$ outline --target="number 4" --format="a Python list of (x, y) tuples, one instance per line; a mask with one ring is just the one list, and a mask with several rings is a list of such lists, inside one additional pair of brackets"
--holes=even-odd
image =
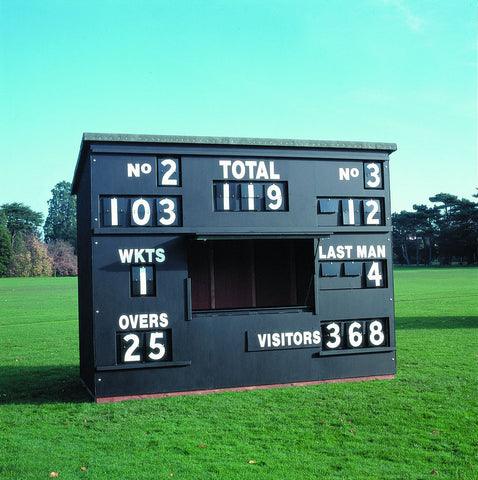
[(367, 262), (366, 265), (366, 287), (384, 287), (383, 281), (382, 266), (381, 262)]

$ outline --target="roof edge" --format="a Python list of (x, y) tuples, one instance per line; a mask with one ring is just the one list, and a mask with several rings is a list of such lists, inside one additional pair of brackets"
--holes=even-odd
[(382, 150), (392, 152), (398, 148), (395, 143), (370, 142), (356, 141), (338, 141), (298, 139), (261, 138), (247, 137), (226, 137), (204, 136), (151, 135), (95, 133), (83, 133), (83, 142), (106, 142), (129, 143), (173, 143), (213, 145), (252, 146), (277, 147), (297, 147), (341, 149), (359, 149)]

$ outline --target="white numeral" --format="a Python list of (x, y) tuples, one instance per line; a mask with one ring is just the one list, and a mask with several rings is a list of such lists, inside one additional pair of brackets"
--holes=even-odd
[(376, 225), (380, 224), (380, 220), (379, 217), (375, 218), (375, 216), (379, 211), (379, 202), (375, 200), (369, 200), (364, 204), (368, 207), (371, 207), (371, 211), (368, 214), (366, 220), (366, 224), (372, 225)]
[[(151, 211), (149, 203), (144, 199), (141, 198), (134, 201), (132, 205), (132, 209), (131, 213), (134, 224), (140, 226), (146, 225), (150, 220), (151, 215)], [(140, 216), (139, 209), (141, 207), (143, 207), (144, 211), (142, 216)]]
[(361, 331), (361, 329), (362, 325), (358, 322), (354, 322), (349, 326), (348, 333), (348, 341), (349, 345), (353, 347), (360, 347), (363, 341), (363, 335)]
[(139, 337), (134, 334), (129, 334), (124, 337), (124, 341), (132, 343), (127, 349), (124, 356), (124, 362), (137, 362), (141, 361), (141, 355), (133, 353), (138, 349), (139, 345)]
[(377, 262), (372, 262), (372, 264), (367, 274), (367, 277), (370, 282), (375, 282), (375, 286), (378, 287), (382, 286), (382, 280), (383, 276), (380, 272), (380, 264)]
[(281, 208), (283, 199), (282, 198), (282, 192), (279, 186), (274, 184), (271, 184), (267, 189), (266, 193), (267, 197), (267, 198), (272, 202), (267, 205), (271, 210), (277, 210)]
[(252, 184), (248, 184), (247, 190), (248, 200), (248, 210), (254, 210), (254, 203), (255, 205), (254, 198), (254, 193), (255, 195), (254, 189), (254, 185)]
[(114, 226), (118, 226), (118, 213), (117, 198), (112, 198), (111, 201), (110, 205), (111, 209), (111, 225)]
[(170, 178), (177, 172), (177, 164), (175, 160), (171, 159), (165, 159), (161, 161), (161, 165), (168, 168), (163, 175), (161, 181), (161, 185), (165, 185), (174, 186), (178, 185), (178, 180), (174, 178)]
[(140, 291), (140, 295), (147, 295), (147, 281), (146, 268), (144, 267), (140, 267), (139, 270), (139, 275)]
[(223, 209), (226, 210), (230, 210), (230, 187), (228, 183), (224, 183), (226, 184), (223, 184)]
[[(354, 225), (355, 223), (354, 199), (347, 199), (347, 206), (345, 209), (343, 206), (343, 221), (344, 225)], [(346, 200), (342, 200), (343, 203)]]
[(327, 331), (328, 330), (330, 338), (331, 337), (333, 337), (334, 341), (330, 340), (326, 342), (326, 346), (331, 349), (334, 349), (340, 346), (341, 342), (340, 329), (339, 325), (336, 323), (331, 323), (326, 326)]
[(370, 331), (369, 336), (369, 341), (372, 345), (377, 346), (381, 345), (384, 342), (385, 338), (383, 331), (383, 326), (381, 322), (377, 320), (376, 320), (372, 322), (371, 321), (369, 328)]
[(148, 356), (151, 360), (157, 361), (161, 359), (165, 356), (166, 351), (165, 347), (159, 340), (163, 339), (165, 333), (161, 332), (154, 332), (150, 334), (149, 347), (151, 350)]
[(378, 165), (374, 163), (370, 163), (366, 164), (366, 169), (371, 170), (370, 175), (374, 178), (371, 180), (367, 180), (367, 186), (371, 188), (375, 188), (379, 186), (381, 182), (381, 180), (380, 169)]
[[(323, 335), (326, 340), (324, 347), (328, 349), (349, 350), (366, 347), (374, 347), (385, 346), (386, 342), (386, 337), (384, 329), (384, 323), (380, 320), (372, 320), (369, 322), (364, 322), (354, 321), (350, 323), (339, 322), (335, 322), (322, 326)], [(342, 334), (347, 335), (345, 344)]]
[(164, 212), (167, 216), (162, 216), (159, 218), (159, 222), (163, 225), (170, 225), (174, 223), (176, 219), (175, 206), (175, 205), (174, 201), (169, 198), (165, 198), (161, 200), (160, 199), (159, 204), (164, 207), (165, 207)]

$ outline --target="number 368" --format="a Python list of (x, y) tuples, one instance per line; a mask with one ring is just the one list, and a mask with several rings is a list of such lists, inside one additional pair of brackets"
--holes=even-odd
[(324, 340), (323, 347), (326, 350), (347, 349), (351, 349), (369, 347), (378, 347), (386, 345), (386, 332), (385, 325), (383, 320), (376, 319), (368, 321), (338, 322), (328, 323), (322, 327)]

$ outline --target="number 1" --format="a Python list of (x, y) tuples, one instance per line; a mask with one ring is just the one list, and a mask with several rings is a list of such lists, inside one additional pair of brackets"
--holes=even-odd
[(110, 202), (111, 210), (111, 225), (114, 226), (118, 226), (118, 209), (117, 198), (111, 198), (111, 204)]

